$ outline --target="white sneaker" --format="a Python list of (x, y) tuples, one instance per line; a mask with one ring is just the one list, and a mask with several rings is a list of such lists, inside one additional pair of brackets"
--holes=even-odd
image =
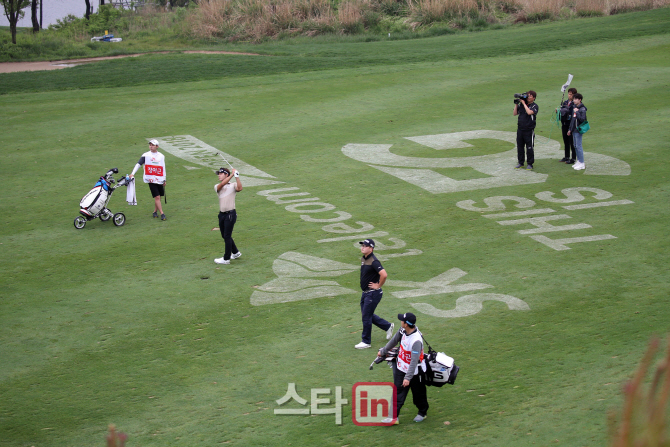
[(399, 422), (398, 418), (385, 418), (380, 421), (385, 424), (398, 425), (399, 423)]
[(421, 422), (428, 416), (424, 416), (418, 415), (412, 420), (415, 422)]
[(242, 256), (241, 252), (238, 251), (237, 253), (231, 255), (231, 259), (236, 259)]
[(217, 264), (230, 264), (230, 260), (224, 260), (224, 259), (222, 256), (221, 258), (217, 258), (213, 261)]
[(394, 333), (394, 323), (391, 323), (391, 327), (387, 330), (386, 337), (387, 340), (389, 340), (393, 337)]
[(576, 162), (573, 166), (573, 169), (578, 170), (584, 170), (585, 168), (585, 163)]
[(362, 342), (358, 343), (360, 344), (355, 345), (355, 348), (358, 349), (364, 349), (372, 347), (370, 346), (372, 345)]

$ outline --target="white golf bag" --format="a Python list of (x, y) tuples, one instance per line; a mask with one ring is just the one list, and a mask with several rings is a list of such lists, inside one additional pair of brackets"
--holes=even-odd
[(113, 219), (114, 226), (122, 226), (125, 222), (125, 215), (122, 213), (114, 213), (106, 207), (115, 189), (120, 186), (126, 186), (130, 180), (127, 176), (121, 179), (117, 183), (112, 176), (118, 173), (118, 168), (112, 168), (104, 176), (100, 177), (92, 189), (84, 196), (80, 202), (80, 215), (74, 221), (75, 228), (82, 230), (88, 221), (98, 218), (103, 221), (107, 221)]
[(426, 363), (427, 369), (426, 373), (427, 385), (432, 386), (441, 387), (445, 384), (449, 384), (453, 385), (460, 368), (454, 363), (454, 359), (441, 352), (432, 351), (429, 346), (429, 352), (426, 359)]
[(81, 213), (91, 217), (99, 214), (106, 205), (110, 194), (102, 182), (98, 182), (90, 192), (83, 197), (80, 203), (80, 211)]

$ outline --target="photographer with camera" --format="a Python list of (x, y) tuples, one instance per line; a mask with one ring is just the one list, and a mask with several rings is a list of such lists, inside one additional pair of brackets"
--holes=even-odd
[(418, 410), (418, 414), (413, 420), (420, 423), (426, 418), (429, 407), (427, 399), (425, 373), (427, 369), (424, 358), (423, 337), (416, 325), (416, 316), (410, 312), (403, 314), (398, 314), (398, 318), (401, 322), (401, 328), (378, 353), (377, 357), (383, 357), (400, 342), (400, 346), (397, 357), (393, 362), (393, 376), (396, 389), (396, 411), (395, 418), (388, 418), (381, 421), (385, 423), (397, 425), (400, 411), (403, 406), (409, 391), (411, 388), (414, 404)]
[(562, 127), (562, 133), (564, 144), (564, 158), (560, 160), (560, 161), (570, 165), (574, 164), (577, 158), (573, 138), (569, 132), (571, 120), (573, 112), (574, 102), (573, 104), (574, 95), (578, 93), (576, 88), (568, 88), (568, 99), (561, 104), (560, 109), (560, 116)]
[(517, 147), (518, 163), (515, 169), (520, 169), (524, 167), (524, 159), (527, 159), (526, 170), (532, 170), (534, 161), (534, 130), (536, 126), (536, 117), (539, 111), (539, 106), (535, 103), (536, 95), (535, 91), (530, 90), (522, 94), (515, 94), (514, 107), (513, 115), (518, 117), (517, 142)]

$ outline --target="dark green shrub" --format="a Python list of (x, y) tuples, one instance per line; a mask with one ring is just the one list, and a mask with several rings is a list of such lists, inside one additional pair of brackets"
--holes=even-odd
[(604, 15), (605, 14), (601, 11), (593, 10), (578, 10), (577, 12), (577, 16), (582, 17), (600, 17)]
[(525, 20), (529, 23), (537, 23), (548, 20), (551, 20), (553, 17), (552, 13), (548, 11), (544, 11), (542, 12), (532, 13), (527, 15)]
[(650, 2), (646, 4), (632, 5), (627, 5), (625, 4), (612, 7), (609, 12), (611, 16), (612, 15), (630, 12), (638, 11), (642, 11), (652, 9), (654, 9), (654, 6), (652, 2)]
[(453, 34), (456, 32), (455, 29), (447, 26), (442, 25), (440, 26), (433, 26), (424, 31), (422, 34), (425, 37), (433, 37), (445, 35), (449, 34)]
[(472, 21), (470, 28), (476, 29), (479, 30), (484, 29), (489, 27), (489, 24), (485, 17), (478, 17), (477, 19)]
[(451, 21), (450, 24), (454, 29), (460, 29), (462, 30), (467, 28), (468, 27), (468, 23), (467, 19), (463, 18), (458, 18), (458, 19)]
[(363, 14), (363, 25), (367, 28), (375, 27), (380, 22), (382, 18), (381, 14), (371, 10), (366, 10)]
[(514, 14), (518, 12), (523, 8), (512, 0), (503, 0), (501, 1), (495, 2), (499, 10), (504, 13), (509, 14)]
[(117, 25), (116, 21), (121, 15), (122, 11), (110, 5), (101, 5), (97, 13), (90, 15), (87, 26), (89, 33), (96, 35), (104, 33), (104, 31), (113, 30)]
[(406, 15), (407, 11), (407, 6), (403, 1), (389, 0), (382, 0), (377, 6), (380, 12), (385, 15), (392, 16), (399, 16)]
[(343, 24), (340, 24), (342, 32), (345, 34), (356, 34), (361, 33), (365, 30), (364, 29), (362, 21), (359, 21), (355, 22)]

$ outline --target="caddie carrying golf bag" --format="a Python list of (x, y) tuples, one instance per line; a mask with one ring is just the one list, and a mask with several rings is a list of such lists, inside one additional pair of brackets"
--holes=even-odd
[[(422, 338), (428, 347), (428, 351), (424, 358), (426, 366), (426, 370), (424, 373), (426, 381), (426, 385), (431, 386), (441, 387), (445, 384), (454, 384), (460, 368), (454, 363), (454, 359), (441, 352), (434, 352), (421, 333)], [(396, 359), (399, 351), (397, 346), (387, 352), (386, 356), (382, 357), (377, 357), (371, 364), (369, 369), (372, 370), (374, 365), (386, 360), (390, 367)]]

